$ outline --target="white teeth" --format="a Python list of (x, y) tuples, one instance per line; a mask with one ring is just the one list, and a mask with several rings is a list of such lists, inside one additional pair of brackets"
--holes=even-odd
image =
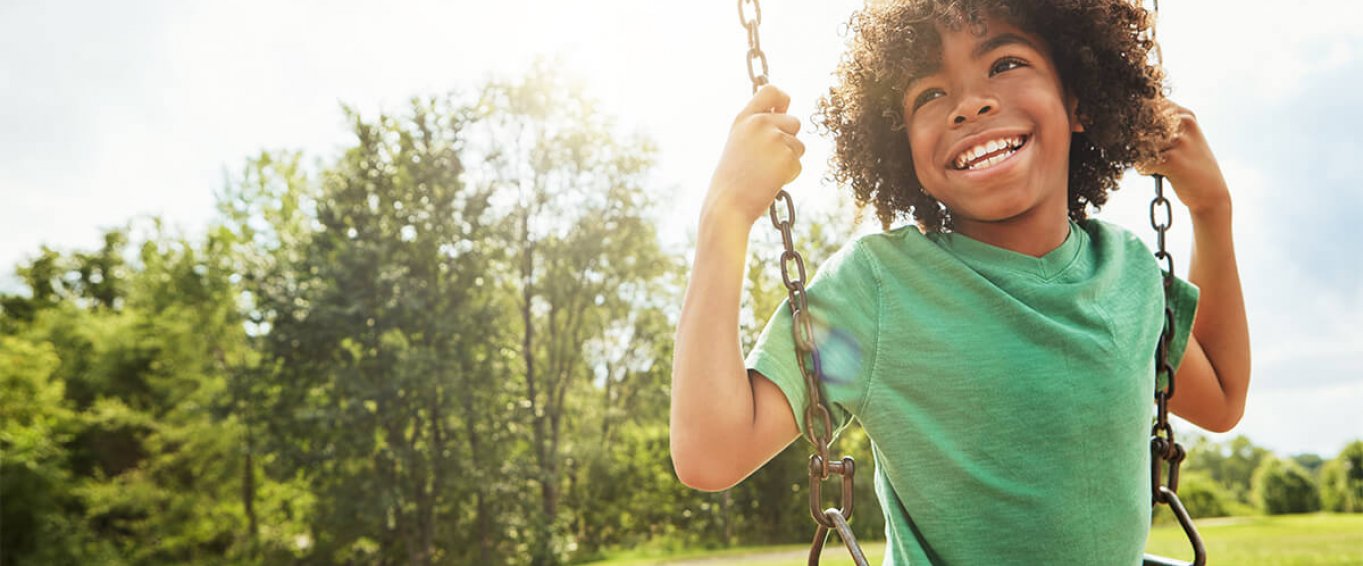
[[(1015, 136), (993, 140), (977, 145), (962, 152), (955, 161), (954, 164), (957, 169), (968, 169), (972, 170), (990, 166), (1012, 155), (1022, 144), (1023, 140), (1021, 136)], [(983, 162), (967, 167), (967, 164), (983, 155), (997, 151), (1006, 148), (1013, 149), (1005, 154), (995, 156)]]

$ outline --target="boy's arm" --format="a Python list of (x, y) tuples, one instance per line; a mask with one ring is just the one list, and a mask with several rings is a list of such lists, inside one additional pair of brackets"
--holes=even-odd
[(702, 208), (696, 253), (675, 339), (670, 417), (670, 447), (675, 471), (682, 482), (694, 488), (712, 491), (723, 490), (741, 481), (799, 436), (793, 412), (780, 389), (764, 377), (746, 372), (738, 335), (738, 318), (748, 235), (756, 220), (763, 216), (781, 187), (799, 175), (804, 146), (797, 138), (799, 120), (786, 114), (791, 98), (770, 83), (756, 92), (735, 120)]
[(1175, 375), (1175, 393), (1169, 405), (1172, 412), (1200, 427), (1215, 432), (1228, 432), (1239, 422), (1243, 414), (1248, 388), (1251, 362), (1247, 321), (1233, 245), (1230, 198), (1226, 197), (1220, 204), (1190, 210), (1194, 234), (1194, 243), (1188, 279), (1200, 288), (1197, 312), (1184, 357)]
[(670, 423), (670, 446), (675, 471), (682, 483), (700, 490), (719, 491), (737, 484), (795, 440), (800, 433), (784, 393), (773, 383), (754, 371), (750, 379), (744, 364), (738, 334), (738, 318), (742, 278), (751, 223), (735, 218), (723, 218), (720, 211), (713, 211), (701, 221), (696, 254), (675, 340)]
[(1164, 175), (1190, 214), (1193, 226), (1194, 242), (1188, 279), (1200, 288), (1197, 311), (1183, 359), (1175, 373), (1175, 392), (1168, 405), (1171, 411), (1196, 425), (1215, 432), (1227, 432), (1239, 422), (1244, 412), (1251, 366), (1248, 327), (1232, 239), (1232, 211), (1230, 191), (1193, 111), (1163, 98), (1160, 103), (1176, 125), (1175, 132), (1154, 162), (1136, 165), (1140, 173)]

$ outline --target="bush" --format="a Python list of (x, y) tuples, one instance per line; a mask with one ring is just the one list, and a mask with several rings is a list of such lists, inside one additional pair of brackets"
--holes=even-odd
[(1181, 473), (1179, 484), (1178, 495), (1191, 517), (1196, 518), (1229, 516), (1232, 510), (1231, 505), (1235, 497), (1207, 474), (1198, 472)]
[(1251, 480), (1252, 491), (1256, 501), (1267, 514), (1309, 513), (1320, 510), (1321, 504), (1318, 488), (1307, 472), (1294, 462), (1269, 457), (1264, 459), (1254, 473)]
[(1352, 513), (1363, 513), (1363, 439), (1348, 445), (1337, 457), (1322, 466), (1320, 478), (1320, 494), (1324, 510), (1333, 512)]

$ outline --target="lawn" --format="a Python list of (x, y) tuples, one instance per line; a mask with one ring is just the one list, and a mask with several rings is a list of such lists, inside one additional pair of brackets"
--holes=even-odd
[[(1239, 517), (1196, 521), (1203, 538), (1211, 564), (1275, 565), (1363, 565), (1363, 514), (1321, 514)], [(1178, 558), (1191, 558), (1191, 549), (1182, 531), (1176, 526), (1153, 528), (1147, 547), (1150, 552)]]
[[(1363, 565), (1363, 514), (1309, 514), (1303, 515), (1242, 517), (1198, 520), (1197, 524), (1207, 549), (1210, 564), (1247, 565)], [(665, 556), (642, 557), (637, 555), (593, 563), (597, 566), (640, 566), (653, 565), (686, 566), (737, 564), (752, 566), (800, 566), (806, 564), (807, 545), (784, 545), (780, 546), (752, 547), (705, 552), (690, 552)], [(1191, 559), (1191, 548), (1178, 526), (1160, 526), (1152, 529), (1147, 548), (1149, 552), (1177, 558)], [(836, 537), (831, 537), (820, 564), (841, 566), (852, 564)], [(868, 542), (863, 548), (871, 564), (880, 564), (884, 551), (884, 544)]]

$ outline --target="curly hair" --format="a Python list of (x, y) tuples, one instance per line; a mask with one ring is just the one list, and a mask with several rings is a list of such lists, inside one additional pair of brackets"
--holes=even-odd
[(1150, 50), (1157, 48), (1149, 33), (1153, 18), (1137, 1), (1121, 0), (904, 0), (875, 3), (853, 15), (847, 26), (853, 35), (836, 71), (837, 82), (820, 100), (811, 122), (834, 137), (835, 149), (829, 160), (831, 179), (853, 190), (858, 224), (871, 203), (885, 231), (900, 214), (912, 214), (922, 231), (951, 231), (950, 211), (923, 190), (915, 171), (901, 109), (905, 88), (914, 79), (936, 70), (941, 40), (936, 24), (953, 31), (968, 24), (972, 33), (984, 35), (985, 15), (1003, 20), (1046, 41), (1065, 91), (1077, 98), (1079, 119), (1085, 131), (1072, 134), (1068, 194), (1069, 216), (1076, 221), (1086, 218), (1089, 205), (1099, 210), (1125, 169), (1154, 157), (1172, 131), (1173, 122), (1161, 110), (1163, 69), (1148, 62)]

